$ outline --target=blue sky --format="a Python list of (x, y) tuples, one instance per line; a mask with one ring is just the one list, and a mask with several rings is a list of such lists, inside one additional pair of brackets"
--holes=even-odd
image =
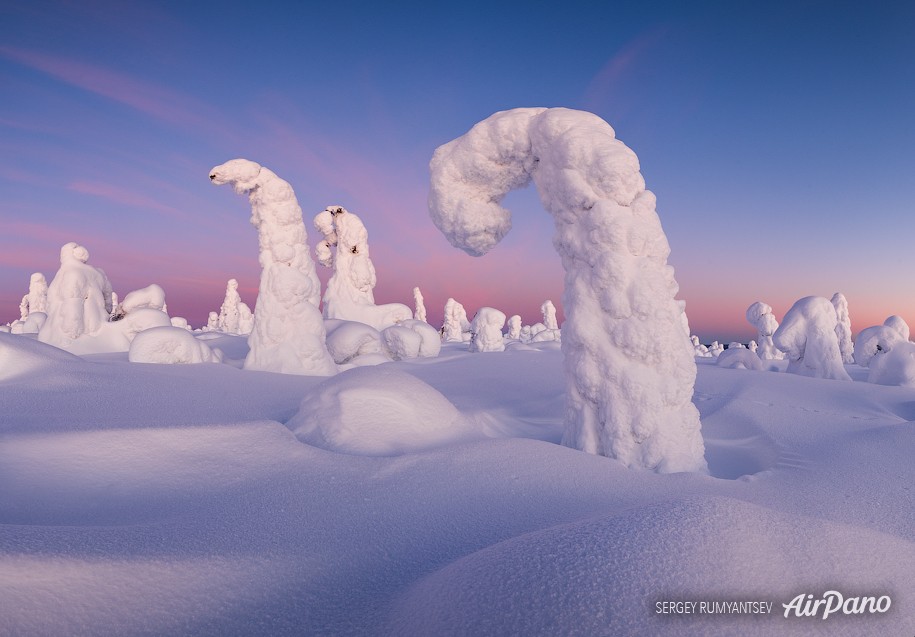
[(748, 338), (753, 332), (742, 315), (751, 302), (764, 299), (780, 317), (797, 297), (846, 293), (855, 331), (897, 313), (914, 323), (915, 216), (915, 3), (771, 3), (463, 3), (234, 3), (20, 2), (0, 7), (0, 320), (13, 320), (32, 271), (55, 274), (60, 244), (82, 242), (121, 294), (156, 281), (165, 288), (171, 311), (199, 324), (221, 301), (227, 278), (239, 278), (243, 298), (253, 305), (259, 273), (254, 235), (245, 199), (207, 182), (209, 167), (242, 156), (269, 167), (295, 187), (307, 224), (325, 205), (340, 204), (363, 217), (379, 278), (376, 299), (411, 303), (413, 285), (421, 286), (433, 321), (450, 295), (472, 311), (487, 304), (534, 323), (543, 298), (560, 301), (563, 271), (551, 246), (552, 222), (530, 190), (510, 195), (515, 228), (495, 251), (477, 260), (452, 248), (431, 224), (426, 208), (428, 164), (433, 150), (497, 110), (522, 106), (564, 106), (592, 111), (607, 120), (639, 157), (647, 184), (655, 193), (693, 331), (706, 339)]

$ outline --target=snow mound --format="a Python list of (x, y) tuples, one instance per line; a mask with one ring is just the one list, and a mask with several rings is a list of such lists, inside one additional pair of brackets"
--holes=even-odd
[(325, 381), (310, 390), (302, 400), (300, 410), (286, 424), (302, 442), (336, 452), (370, 456), (390, 456), (431, 449), (453, 443), (482, 438), (482, 434), (466, 420), (447, 398), (429, 385), (413, 376), (385, 365), (380, 367), (362, 367), (349, 370)]
[(56, 347), (45, 344), (32, 338), (19, 336), (4, 332), (0, 332), (0, 382), (10, 380), (28, 374), (38, 372), (46, 368), (52, 368), (63, 363), (81, 361), (78, 357)]
[(372, 326), (356, 321), (349, 321), (338, 319), (325, 319), (325, 328), (327, 332), (326, 347), (337, 365), (348, 364), (354, 358), (369, 354), (382, 354), (383, 350), (380, 333)]
[(840, 350), (844, 363), (849, 364), (854, 362), (851, 322), (849, 312), (847, 299), (842, 293), (836, 292), (831, 299), (837, 315), (837, 323), (836, 332), (839, 343)]
[(720, 367), (736, 369), (759, 370), (764, 370), (762, 361), (757, 354), (744, 347), (729, 347), (720, 354), (717, 358), (716, 364)]
[[(904, 578), (915, 568), (915, 552), (910, 542), (871, 530), (784, 513), (731, 498), (712, 496), (657, 504), (524, 534), (465, 556), (417, 582), (396, 601), (387, 626), (387, 634), (432, 635), (684, 635), (766, 635), (861, 634), (863, 627), (852, 617), (831, 617), (829, 624), (784, 620), (782, 605), (802, 592), (818, 595), (838, 581), (854, 581), (859, 590), (885, 595), (888, 573)], [(667, 616), (657, 614), (654, 601), (687, 599), (694, 600), (773, 600), (772, 614), (756, 616), (751, 623), (746, 615), (703, 615)], [(900, 618), (889, 615), (867, 615), (868, 634), (893, 634)]]
[(222, 353), (218, 350), (213, 350), (205, 343), (195, 338), (193, 334), (185, 329), (173, 326), (162, 326), (144, 330), (136, 335), (130, 345), (128, 353), (128, 361), (136, 363), (178, 364), (188, 364), (212, 362), (222, 362)]
[(152, 309), (164, 311), (165, 305), (165, 293), (162, 287), (156, 284), (152, 284), (147, 287), (132, 291), (128, 293), (120, 304), (120, 312), (127, 314), (139, 309)]

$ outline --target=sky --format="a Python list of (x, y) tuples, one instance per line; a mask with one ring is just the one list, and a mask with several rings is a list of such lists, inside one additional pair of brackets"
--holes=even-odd
[(268, 167), (294, 187), (313, 246), (319, 240), (310, 220), (328, 205), (341, 205), (363, 218), (377, 275), (376, 301), (412, 303), (412, 287), (421, 287), (431, 322), (439, 322), (448, 296), (459, 300), (471, 314), (489, 305), (534, 323), (545, 298), (561, 307), (563, 269), (551, 245), (552, 225), (533, 188), (509, 194), (504, 204), (513, 211), (513, 229), (500, 245), (483, 257), (471, 257), (450, 246), (427, 215), (428, 163), (433, 151), (495, 112), (516, 107), (559, 106), (590, 111), (607, 120), (639, 158), (647, 185), (655, 194), (692, 332), (707, 342), (753, 338), (744, 310), (758, 299), (770, 303), (779, 319), (800, 297), (841, 292), (848, 298), (854, 333), (895, 313), (915, 323), (915, 3), (775, 2), (365, 2), (33, 2), (0, 2), (0, 322), (15, 320), (32, 271), (54, 277), (62, 244), (73, 240), (89, 248), (90, 263), (105, 270), (119, 295), (155, 282), (165, 289), (170, 313), (199, 326), (221, 303), (228, 278), (239, 279), (242, 298), (253, 307), (259, 278), (257, 239), (246, 198), (208, 182), (209, 168), (240, 156)]

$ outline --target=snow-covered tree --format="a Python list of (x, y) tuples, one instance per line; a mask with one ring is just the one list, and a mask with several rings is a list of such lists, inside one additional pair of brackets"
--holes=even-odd
[(852, 331), (847, 299), (842, 293), (837, 292), (832, 296), (831, 301), (835, 309), (837, 316), (837, 324), (836, 331), (841, 355), (845, 364), (854, 363), (854, 347), (851, 336)]
[(675, 299), (678, 287), (667, 261), (669, 246), (655, 210), (656, 198), (645, 186), (636, 154), (616, 138), (612, 127), (594, 114), (560, 108), (526, 108), (497, 113), (474, 126), (469, 132), (437, 149), (431, 162), (430, 211), (434, 222), (452, 244), (473, 255), (482, 255), (499, 242), (511, 227), (510, 214), (499, 202), (510, 191), (534, 181), (545, 209), (554, 217), (556, 232), (553, 241), (565, 270), (563, 304), (566, 315), (562, 338), (567, 384), (567, 416), (564, 445), (617, 458), (626, 465), (665, 471), (707, 471), (698, 412), (691, 400), (697, 371), (692, 347), (680, 324), (680, 308)]
[(218, 315), (215, 329), (230, 334), (246, 335), (251, 333), (253, 328), (253, 315), (248, 305), (242, 301), (238, 289), (238, 282), (234, 278), (228, 280), (225, 296)]
[(776, 347), (785, 352), (789, 360), (787, 372), (819, 378), (843, 380), (850, 380), (840, 353), (836, 331), (837, 319), (835, 309), (830, 301), (824, 297), (810, 296), (799, 300), (791, 307), (773, 336), (773, 341)]
[(162, 287), (156, 284), (152, 284), (146, 287), (129, 292), (120, 303), (116, 312), (117, 314), (122, 316), (139, 309), (151, 309), (166, 312), (165, 293)]
[(313, 375), (333, 375), (338, 370), (325, 345), (325, 328), (319, 308), (320, 286), (307, 242), (307, 234), (299, 205), (292, 187), (270, 170), (246, 159), (235, 159), (213, 168), (208, 175), (215, 185), (232, 184), (237, 194), (247, 194), (252, 210), (251, 223), (258, 229), (259, 259), (262, 269), (259, 292), (255, 308), (253, 330), (248, 338), (249, 352), (244, 364), (246, 369)]
[(507, 320), (508, 332), (505, 337), (511, 340), (520, 340), (521, 338), (522, 323), (520, 315), (513, 315)]
[(419, 321), (426, 322), (427, 317), (426, 310), (424, 303), (424, 299), (419, 287), (414, 287), (413, 291), (415, 310), (414, 315), (414, 319)]
[(314, 225), (325, 237), (315, 248), (319, 262), (326, 267), (333, 267), (333, 274), (328, 282), (323, 299), (323, 318), (359, 321), (380, 330), (404, 320), (413, 319), (413, 313), (406, 305), (395, 303), (375, 305), (373, 290), (376, 283), (376, 272), (369, 255), (368, 236), (367, 230), (359, 217), (340, 206), (330, 206), (314, 217)]
[(505, 349), (502, 329), (506, 321), (505, 313), (490, 307), (484, 307), (479, 309), (471, 323), (471, 330), (472, 336), (469, 347), (471, 352), (499, 352)]
[(61, 266), (49, 285), (47, 292), (47, 319), (38, 334), (38, 340), (65, 349), (70, 348), (76, 340), (85, 335), (97, 333), (108, 320), (111, 310), (111, 285), (104, 271), (88, 264), (89, 250), (72, 241), (61, 248), (60, 257)]
[(779, 360), (784, 359), (785, 354), (774, 345), (772, 337), (779, 325), (769, 305), (761, 301), (757, 301), (749, 306), (746, 312), (746, 319), (758, 331), (757, 342), (757, 355), (762, 360)]
[(861, 330), (854, 344), (853, 358), (854, 362), (863, 367), (871, 367), (875, 358), (888, 353), (899, 344), (907, 341), (897, 327), (884, 324), (877, 326), (872, 326)]
[(442, 330), (442, 339), (446, 342), (469, 342), (470, 326), (464, 306), (450, 297), (446, 302), (444, 310), (444, 318)]
[(28, 294), (24, 295), (20, 304), (20, 319), (24, 321), (32, 312), (41, 312), (47, 314), (47, 304), (48, 284), (43, 273), (38, 272), (31, 275)]

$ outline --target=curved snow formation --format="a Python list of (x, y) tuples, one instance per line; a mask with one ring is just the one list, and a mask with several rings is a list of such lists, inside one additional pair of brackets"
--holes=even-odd
[(375, 305), (373, 290), (377, 281), (375, 268), (369, 256), (368, 235), (367, 230), (359, 217), (340, 206), (330, 206), (315, 216), (314, 225), (325, 237), (316, 247), (316, 254), (320, 263), (326, 267), (332, 267), (334, 272), (329, 281), (323, 299), (323, 315), (325, 319), (337, 319), (363, 322), (380, 331), (403, 320), (413, 319), (413, 312), (405, 305), (398, 303)]
[(636, 154), (617, 139), (611, 126), (594, 114), (561, 108), (524, 108), (500, 112), (475, 125), (468, 133), (438, 148), (431, 161), (430, 213), (435, 223), (453, 245), (475, 256), (482, 255), (498, 243), (511, 227), (510, 212), (499, 204), (508, 192), (534, 181), (545, 209), (554, 217), (556, 232), (553, 242), (565, 269), (563, 304), (566, 314), (562, 337), (567, 384), (567, 417), (563, 444), (583, 450), (616, 458), (628, 466), (650, 468), (662, 472), (707, 471), (698, 412), (691, 401), (697, 371), (692, 347), (680, 324), (680, 308), (674, 297), (679, 288), (667, 259), (670, 249), (655, 210), (656, 196), (646, 189)]
[(836, 333), (837, 315), (831, 302), (823, 297), (809, 296), (797, 301), (786, 314), (781, 325), (773, 336), (774, 345), (786, 353), (789, 360), (787, 372), (818, 378), (842, 380), (851, 380), (844, 366)]
[(62, 246), (60, 253), (61, 266), (49, 285), (47, 292), (47, 319), (38, 333), (38, 340), (68, 350), (73, 348), (75, 341), (81, 337), (98, 333), (107, 322), (112, 310), (112, 287), (104, 271), (88, 264), (89, 251), (73, 241)]
[(258, 230), (260, 263), (262, 271), (254, 315), (254, 327), (248, 339), (250, 350), (243, 366), (247, 369), (309, 375), (333, 375), (338, 370), (326, 348), (324, 323), (319, 311), (320, 285), (310, 254), (301, 210), (292, 187), (270, 170), (246, 159), (234, 159), (212, 169), (208, 175), (215, 185), (232, 184), (237, 194), (248, 194), (252, 211), (251, 222)]
[(415, 309), (413, 318), (416, 320), (426, 322), (427, 314), (424, 302), (424, 298), (419, 287), (414, 287), (413, 292)]
[(899, 333), (903, 340), (908, 341), (910, 336), (910, 328), (904, 319), (900, 316), (896, 315), (891, 315), (882, 324), (893, 329)]
[(759, 356), (755, 353), (744, 347), (729, 347), (718, 356), (716, 363), (719, 367), (734, 369), (742, 369), (759, 371), (763, 370), (763, 363)]

